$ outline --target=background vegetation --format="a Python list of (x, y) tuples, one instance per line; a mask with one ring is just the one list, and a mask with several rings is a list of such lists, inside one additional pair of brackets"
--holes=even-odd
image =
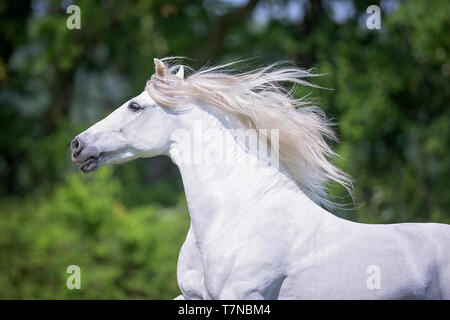
[[(355, 178), (357, 208), (336, 213), (351, 220), (373, 223), (428, 221), (450, 223), (450, 116), (450, 17), (450, 2), (446, 0), (375, 1), (235, 0), (74, 1), (81, 9), (81, 30), (68, 30), (66, 8), (72, 1), (35, 0), (31, 1), (1, 1), (0, 9), (0, 298), (78, 299), (135, 298), (166, 299), (179, 295), (175, 273), (177, 255), (186, 234), (189, 222), (180, 176), (176, 169), (167, 158), (142, 159), (122, 166), (106, 167), (91, 175), (82, 175), (70, 161), (68, 142), (78, 133), (142, 90), (153, 69), (152, 57), (187, 56), (193, 66), (253, 57), (249, 64), (256, 66), (281, 60), (291, 60), (303, 67), (317, 66), (317, 71), (328, 74), (313, 81), (334, 90), (312, 90), (311, 96), (318, 97), (327, 114), (338, 121), (337, 131), (342, 142), (335, 147), (345, 160), (338, 164)], [(82, 274), (82, 290), (66, 289), (66, 267), (72, 264), (80, 265)], [(366, 29), (366, 8), (372, 4), (380, 5), (382, 12), (382, 30)], [(342, 195), (342, 190), (333, 190), (337, 196)]]

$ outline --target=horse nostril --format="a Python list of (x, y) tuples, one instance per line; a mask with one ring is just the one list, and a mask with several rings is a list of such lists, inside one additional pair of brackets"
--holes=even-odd
[(72, 140), (71, 144), (72, 150), (77, 149), (79, 145), (79, 143), (77, 139), (75, 138), (76, 139)]
[(76, 157), (80, 154), (82, 149), (82, 145), (81, 141), (77, 138), (76, 138), (72, 140), (71, 145), (71, 150), (74, 157)]

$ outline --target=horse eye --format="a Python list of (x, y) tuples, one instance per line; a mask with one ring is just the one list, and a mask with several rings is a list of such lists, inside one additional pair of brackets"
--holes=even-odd
[(133, 101), (134, 102), (130, 102), (128, 106), (130, 110), (131, 109), (134, 112), (140, 111), (142, 108), (138, 103)]

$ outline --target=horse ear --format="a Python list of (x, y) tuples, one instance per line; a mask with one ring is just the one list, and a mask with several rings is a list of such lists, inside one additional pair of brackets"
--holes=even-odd
[(181, 65), (176, 75), (180, 80), (183, 80), (184, 78), (184, 67), (182, 66)]
[(165, 66), (163, 62), (160, 60), (156, 58), (154, 58), (155, 68), (155, 73), (157, 77), (161, 79), (165, 79), (167, 75), (167, 71)]

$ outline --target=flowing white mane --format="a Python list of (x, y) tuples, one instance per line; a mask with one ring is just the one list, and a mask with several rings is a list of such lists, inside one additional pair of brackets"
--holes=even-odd
[[(183, 80), (176, 76), (176, 72), (180, 69), (181, 65), (166, 65), (167, 74), (164, 78), (154, 74), (148, 82), (146, 88), (151, 97), (160, 105), (174, 109), (183, 107), (189, 99), (203, 102), (233, 116), (246, 126), (257, 131), (261, 129), (279, 129), (279, 161), (307, 196), (317, 203), (330, 208), (337, 205), (328, 198), (327, 186), (329, 182), (333, 181), (345, 187), (351, 196), (352, 186), (350, 177), (330, 162), (338, 156), (330, 147), (326, 140), (337, 141), (335, 134), (321, 109), (312, 105), (310, 100), (303, 98), (296, 99), (293, 95), (293, 90), (288, 90), (281, 85), (287, 83), (314, 86), (302, 79), (315, 76), (310, 70), (305, 70), (295, 67), (283, 67), (280, 63), (248, 72), (236, 73), (226, 70), (233, 63), (207, 68), (196, 72), (189, 68), (192, 73)], [(167, 58), (165, 62), (170, 64), (173, 59)]]

